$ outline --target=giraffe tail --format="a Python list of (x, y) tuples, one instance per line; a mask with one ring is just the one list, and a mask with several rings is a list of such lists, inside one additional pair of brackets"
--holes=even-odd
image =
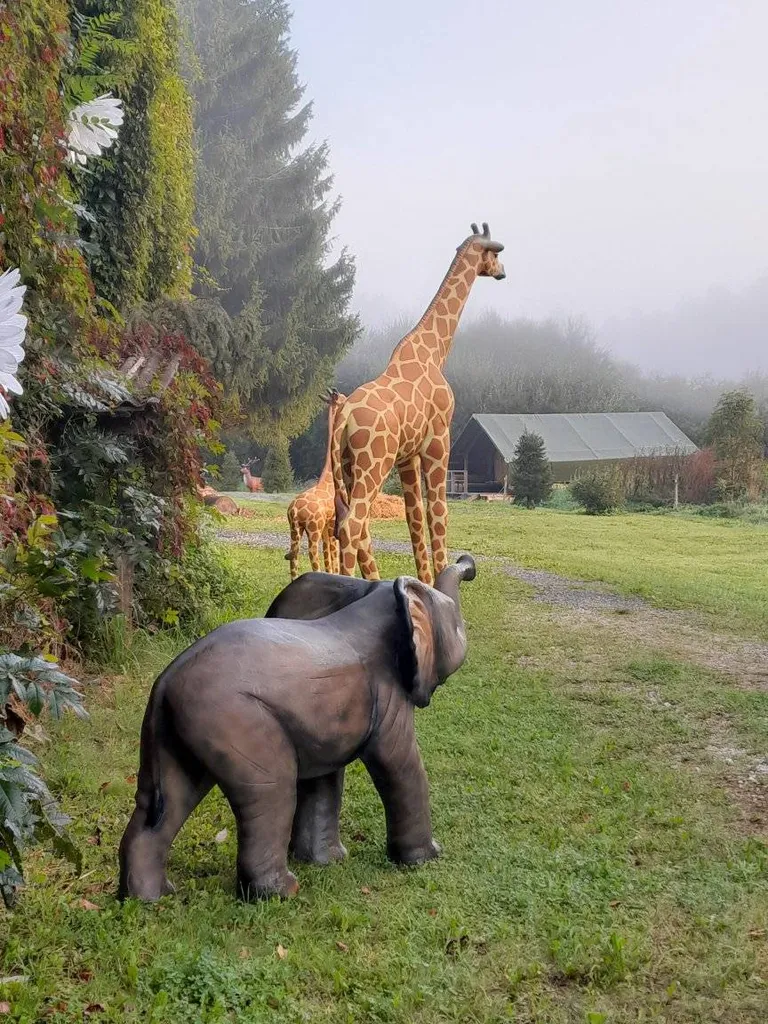
[(331, 462), (334, 485), (334, 502), (335, 514), (334, 537), (339, 540), (341, 523), (346, 519), (349, 513), (349, 507), (343, 478), (341, 448), (347, 421), (346, 411), (343, 406), (337, 415), (334, 426), (331, 453)]

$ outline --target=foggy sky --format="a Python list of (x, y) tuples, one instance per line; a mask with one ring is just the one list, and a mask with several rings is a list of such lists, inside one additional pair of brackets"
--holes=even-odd
[(368, 323), (379, 323), (399, 313), (420, 313), (429, 301), (471, 220), (489, 220), (493, 235), (505, 243), (506, 282), (478, 281), (469, 302), (468, 316), (491, 308), (508, 315), (585, 316), (597, 330), (598, 342), (647, 367), (698, 372), (768, 368), (768, 333), (750, 312), (751, 341), (727, 320), (722, 339), (699, 346), (696, 323), (677, 340), (680, 302), (707, 312), (706, 294), (713, 288), (728, 290), (735, 306), (768, 271), (768, 0), (388, 0), (384, 2), (294, 0), (293, 43), (299, 50), (299, 73), (315, 106), (312, 137), (330, 142), (335, 186), (344, 201), (334, 231), (358, 258), (356, 303)]

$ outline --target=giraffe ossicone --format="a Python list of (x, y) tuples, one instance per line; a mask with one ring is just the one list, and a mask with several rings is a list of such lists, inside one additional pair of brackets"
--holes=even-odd
[[(408, 523), (419, 580), (430, 584), (447, 564), (447, 476), (454, 397), (443, 371), (456, 328), (475, 280), (480, 276), (502, 280), (506, 275), (498, 256), (504, 245), (492, 239), (487, 222), (481, 233), (473, 222), (472, 233), (461, 244), (438, 291), (417, 325), (398, 343), (383, 374), (352, 392), (337, 416), (333, 433), (332, 464), (335, 491), (336, 535), (340, 544), (340, 572), (354, 576), (357, 564), (366, 580), (380, 578), (372, 548), (369, 521), (371, 503), (379, 493), (393, 465), (397, 467), (402, 484)], [(426, 486), (426, 525), (422, 493), (422, 477)], [(432, 557), (431, 567), (427, 542), (427, 530)]]
[(325, 461), (318, 483), (296, 496), (288, 506), (287, 515), (290, 533), (290, 549), (285, 557), (290, 563), (290, 574), (292, 580), (297, 578), (301, 537), (306, 532), (309, 557), (313, 571), (320, 571), (319, 549), (322, 542), (324, 568), (327, 573), (339, 573), (339, 561), (338, 546), (335, 536), (335, 493), (331, 462), (331, 448), (335, 419), (346, 398), (335, 389), (329, 389), (323, 400), (328, 404), (328, 436)]

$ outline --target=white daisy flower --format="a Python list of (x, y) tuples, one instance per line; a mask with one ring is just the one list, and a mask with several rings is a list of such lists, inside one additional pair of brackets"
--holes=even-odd
[(80, 104), (71, 110), (68, 116), (69, 131), (68, 140), (68, 162), (85, 165), (89, 157), (99, 157), (103, 151), (111, 147), (118, 134), (118, 128), (123, 124), (124, 114), (121, 100), (116, 98), (111, 93), (103, 95), (92, 101)]
[(8, 270), (0, 276), (0, 419), (8, 418), (10, 410), (4, 393), (22, 394), (23, 390), (15, 375), (19, 365), (23, 360), (25, 354), (23, 348), (27, 323), (27, 317), (20, 312), (26, 287), (19, 285), (20, 274), (18, 269)]

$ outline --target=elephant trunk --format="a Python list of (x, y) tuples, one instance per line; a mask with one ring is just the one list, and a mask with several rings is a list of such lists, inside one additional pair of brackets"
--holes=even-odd
[(473, 580), (476, 575), (476, 568), (474, 559), (468, 554), (462, 554), (455, 563), (442, 570), (435, 581), (434, 588), (452, 599), (458, 608), (459, 604), (459, 582)]

